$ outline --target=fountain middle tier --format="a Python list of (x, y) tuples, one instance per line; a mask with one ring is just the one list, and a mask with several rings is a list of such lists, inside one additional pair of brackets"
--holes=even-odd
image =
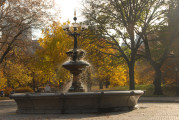
[(79, 75), (81, 72), (82, 74), (82, 72), (86, 67), (90, 65), (87, 61), (80, 60), (76, 61), (70, 60), (71, 61), (66, 61), (62, 66), (66, 69), (70, 71), (73, 75)]

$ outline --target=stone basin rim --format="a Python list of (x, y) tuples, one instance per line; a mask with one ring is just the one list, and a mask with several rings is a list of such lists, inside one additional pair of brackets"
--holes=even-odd
[(91, 96), (104, 95), (140, 95), (144, 94), (144, 91), (140, 90), (132, 90), (128, 91), (109, 91), (93, 92), (79, 92), (63, 93), (18, 93), (12, 94), (11, 93), (10, 98), (19, 97), (23, 97), (27, 96), (32, 97), (30, 96), (36, 97), (41, 96), (41, 97), (45, 96), (43, 97), (54, 96), (89, 96), (93, 95)]
[[(24, 114), (32, 113), (33, 114), (75, 114), (88, 113), (86, 114), (93, 113), (97, 113), (110, 112), (121, 111), (132, 110), (136, 108), (138, 101), (139, 97), (144, 93), (142, 90), (132, 90), (130, 91), (111, 91), (91, 92), (81, 92), (61, 93), (18, 93), (12, 94), (11, 93), (10, 98), (15, 100), (17, 105), (17, 113)], [(48, 102), (51, 101), (53, 102)]]

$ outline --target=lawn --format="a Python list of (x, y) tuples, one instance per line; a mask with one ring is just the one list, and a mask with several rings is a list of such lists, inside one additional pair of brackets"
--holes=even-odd
[[(136, 85), (135, 88), (137, 90), (143, 90), (145, 92), (143, 96), (155, 96), (157, 95), (153, 95), (154, 87), (153, 85)], [(175, 96), (176, 94), (176, 87), (172, 85), (162, 85), (163, 95), (159, 95), (162, 96)], [(94, 86), (93, 88), (92, 86), (92, 91), (96, 91), (107, 90), (129, 90), (129, 87), (127, 86), (119, 86), (106, 88), (104, 87), (103, 89), (99, 89), (99, 88), (98, 86)]]

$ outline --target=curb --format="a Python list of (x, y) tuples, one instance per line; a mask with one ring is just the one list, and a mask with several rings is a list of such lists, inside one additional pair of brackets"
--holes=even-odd
[(142, 97), (138, 100), (140, 104), (141, 103), (150, 102), (155, 103), (153, 102), (160, 103), (179, 103), (179, 97)]

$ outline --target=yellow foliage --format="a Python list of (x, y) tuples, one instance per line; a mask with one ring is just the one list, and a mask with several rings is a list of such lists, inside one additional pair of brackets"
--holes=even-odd
[(112, 48), (111, 44), (109, 44), (103, 39), (97, 39), (98, 37), (89, 38), (89, 37), (85, 39), (83, 38), (81, 38), (79, 42), (81, 48), (82, 48), (87, 51), (87, 57), (88, 61), (92, 64), (94, 69), (95, 69), (95, 73), (93, 76), (94, 79), (95, 77), (98, 81), (102, 81), (105, 82), (110, 81), (110, 85), (113, 86), (121, 86), (128, 85), (128, 71), (127, 67), (122, 59), (114, 58), (116, 57), (111, 56), (111, 54), (117, 54), (117, 52)]
[(7, 79), (3, 76), (3, 72), (1, 70), (0, 73), (0, 89), (5, 89), (5, 88), (7, 84)]
[(6, 70), (8, 71), (8, 75), (6, 77), (9, 81), (10, 84), (13, 85), (14, 88), (21, 86), (25, 86), (26, 84), (31, 82), (32, 78), (33, 77), (29, 76), (30, 72), (25, 66), (22, 65), (24, 64), (12, 63), (11, 61), (7, 61), (7, 68)]
[(128, 79), (127, 75), (128, 77), (128, 72), (126, 68), (128, 67), (123, 65), (119, 65), (115, 68), (113, 68), (112, 75), (110, 77), (110, 82), (112, 86), (120, 86), (118, 85), (123, 86), (129, 85), (128, 84)]
[[(58, 66), (62, 64), (67, 58), (66, 52), (70, 49), (72, 48), (73, 40), (69, 35), (65, 33), (65, 32), (62, 28), (63, 25), (69, 23), (69, 21), (66, 23), (61, 24), (60, 22), (53, 22), (53, 24), (49, 26), (50, 27), (43, 30), (43, 35), (44, 37), (39, 39), (39, 44), (43, 48), (37, 51), (37, 55), (42, 59), (38, 65), (39, 67), (43, 72), (46, 76), (46, 80), (43, 80), (45, 84), (45, 82), (50, 82), (55, 84), (57, 83), (58, 85), (59, 81), (64, 81), (69, 78), (69, 73), (64, 71), (63, 69), (59, 69)], [(61, 76), (60, 78), (58, 77)]]
[[(58, 22), (53, 22), (53, 24), (49, 26), (49, 28), (43, 30), (44, 38), (39, 38), (39, 43), (42, 48), (41, 50), (37, 51), (38, 57), (39, 55), (42, 59), (40, 63), (39, 62), (39, 67), (48, 77), (49, 75), (49, 80), (51, 80), (54, 79), (54, 83), (59, 84), (60, 84), (70, 79), (70, 75), (69, 72), (64, 69), (60, 67), (61, 68), (57, 67), (61, 65), (67, 58), (66, 52), (73, 47), (73, 38), (69, 37), (64, 31), (62, 28), (63, 25), (68, 24), (69, 24), (69, 20), (68, 22), (62, 24)], [(127, 67), (122, 60), (116, 59), (109, 55), (107, 54), (117, 54), (115, 50), (111, 48), (113, 47), (109, 44), (103, 39), (99, 39), (98, 41), (98, 37), (91, 37), (93, 38), (88, 37), (84, 38), (83, 35), (82, 36), (78, 38), (78, 46), (80, 49), (84, 49), (87, 53), (86, 58), (91, 64), (95, 70), (94, 69), (95, 73), (91, 76), (99, 81), (106, 81), (106, 80), (110, 81), (112, 86), (119, 85), (127, 85), (128, 83)], [(86, 34), (90, 34), (90, 31), (86, 31)], [(56, 78), (53, 77), (56, 75)]]

